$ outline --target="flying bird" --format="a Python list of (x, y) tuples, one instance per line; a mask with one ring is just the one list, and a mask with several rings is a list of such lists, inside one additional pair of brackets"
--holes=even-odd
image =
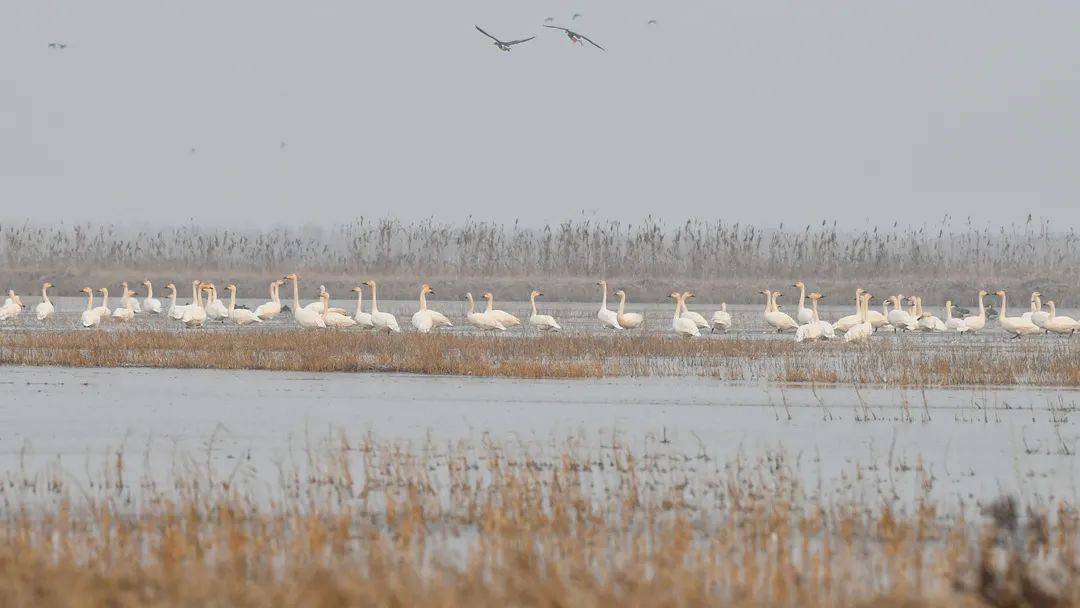
[(658, 20), (652, 19), (647, 22), (648, 25), (655, 25), (659, 22), (656, 21)]
[(582, 17), (582, 14), (578, 13), (574, 13), (572, 16), (572, 20), (576, 20), (581, 17)]
[(48, 44), (48, 48), (53, 49), (65, 49), (68, 45), (65, 43), (55, 42), (51, 42)]
[(572, 43), (576, 43), (581, 44), (581, 40), (585, 40), (600, 50), (604, 51), (605, 49), (587, 37), (571, 30), (563, 27), (548, 25), (544, 25), (544, 27), (561, 30), (565, 32)]
[(554, 21), (553, 17), (548, 17), (544, 19), (545, 24), (546, 23), (551, 23)]
[(494, 41), (493, 45), (504, 51), (511, 51), (511, 46), (532, 40), (535, 36), (524, 39), (510, 41), (506, 42), (502, 41), (488, 33), (478, 26), (474, 25), (477, 30)]

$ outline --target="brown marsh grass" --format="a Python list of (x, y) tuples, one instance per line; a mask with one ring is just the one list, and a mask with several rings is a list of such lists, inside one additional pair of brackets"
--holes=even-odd
[(779, 452), (721, 465), (701, 454), (655, 451), (636, 453), (619, 444), (592, 450), (571, 444), (536, 449), (492, 443), (410, 446), (365, 438), (354, 445), (345, 436), (310, 457), (307, 471), (285, 469), (263, 498), (234, 477), (184, 472), (160, 485), (151, 481), (125, 482), (122, 454), (111, 455), (102, 478), (77, 486), (59, 471), (4, 484), (0, 509), (0, 604), (13, 607), (96, 606), (722, 606), (824, 607), (865, 606), (1080, 606), (1080, 520), (1073, 504), (1024, 510), (1010, 497), (982, 507), (937, 504), (928, 498), (935, 477), (917, 465), (913, 472), (919, 488), (910, 507), (848, 494), (821, 498), (800, 485), (788, 459)]
[(1063, 339), (971, 341), (963, 339), (927, 344), (911, 338), (885, 339), (859, 347), (838, 342), (796, 345), (793, 341), (737, 337), (693, 340), (656, 336), (477, 336), (446, 334), (413, 334), (383, 335), (353, 331), (161, 331), (147, 330), (42, 332), (17, 330), (5, 333), (0, 346), (0, 364), (81, 367), (126, 367), (246, 369), (328, 372), (384, 372), (536, 378), (582, 378), (664, 376), (699, 376), (726, 380), (874, 384), (907, 386), (1009, 385), (1080, 386), (1080, 341)]

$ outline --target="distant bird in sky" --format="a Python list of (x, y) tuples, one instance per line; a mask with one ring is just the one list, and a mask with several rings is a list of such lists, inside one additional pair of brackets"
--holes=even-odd
[(286, 142), (282, 141), (280, 144), (280, 148), (283, 149), (285, 149), (286, 145)]
[(551, 23), (554, 21), (553, 17), (548, 17), (544, 19), (545, 24), (546, 23)]
[(478, 26), (474, 25), (477, 30), (494, 41), (494, 45), (503, 51), (511, 51), (511, 46), (532, 40), (535, 36), (530, 37), (525, 39), (509, 41), (506, 42), (502, 41), (488, 33)]
[(48, 46), (51, 49), (58, 49), (62, 50), (67, 48), (68, 45), (66, 43), (54, 42), (50, 42)]
[(652, 19), (647, 22), (648, 25), (655, 25), (659, 22), (656, 21), (658, 20)]
[(581, 44), (581, 40), (585, 40), (600, 50), (604, 51), (605, 49), (587, 37), (564, 27), (548, 25), (544, 24), (543, 27), (561, 30), (565, 32), (572, 43), (576, 43)]
[(578, 13), (574, 13), (572, 16), (572, 20), (576, 20), (581, 17), (582, 17), (582, 14)]
[(197, 148), (193, 147), (190, 149), (190, 153), (192, 154), (196, 153), (196, 149)]

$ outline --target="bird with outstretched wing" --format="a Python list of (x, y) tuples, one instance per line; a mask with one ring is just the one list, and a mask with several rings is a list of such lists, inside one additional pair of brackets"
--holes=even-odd
[(544, 24), (543, 27), (564, 31), (572, 42), (580, 43), (581, 40), (585, 40), (600, 50), (605, 51), (606, 49), (590, 39), (588, 37), (564, 27), (550, 25)]
[(502, 41), (484, 30), (477, 25), (473, 26), (481, 33), (490, 38), (494, 41), (493, 44), (503, 51), (511, 51), (511, 46), (519, 44), (532, 40), (535, 36), (524, 39), (509, 41)]

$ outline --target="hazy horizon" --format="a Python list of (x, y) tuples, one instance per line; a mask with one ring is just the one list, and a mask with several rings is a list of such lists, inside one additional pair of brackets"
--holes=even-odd
[[(1080, 40), (1072, 31), (1080, 19), (1080, 4), (843, 2), (797, 3), (787, 0), (723, 3), (594, 0), (513, 7), (491, 0), (452, 3), (245, 0), (224, 4), (201, 0), (178, 4), (138, 0), (15, 0), (0, 6), (0, 69), (6, 80), (0, 107), (0, 193), (3, 221), (238, 225), (255, 228), (291, 223), (322, 226), (363, 216), (461, 223), (466, 217), (534, 226), (582, 217), (638, 223), (650, 214), (674, 225), (691, 218), (794, 228), (834, 221), (854, 230), (868, 223), (936, 226), (947, 213), (958, 223), (970, 215), (976, 226), (1022, 224), (1030, 212), (1063, 228), (1080, 224), (1080, 170)], [(572, 46), (563, 34), (539, 27), (546, 16), (581, 31), (608, 49)], [(503, 39), (538, 37), (504, 54), (472, 28), (475, 23)]]

